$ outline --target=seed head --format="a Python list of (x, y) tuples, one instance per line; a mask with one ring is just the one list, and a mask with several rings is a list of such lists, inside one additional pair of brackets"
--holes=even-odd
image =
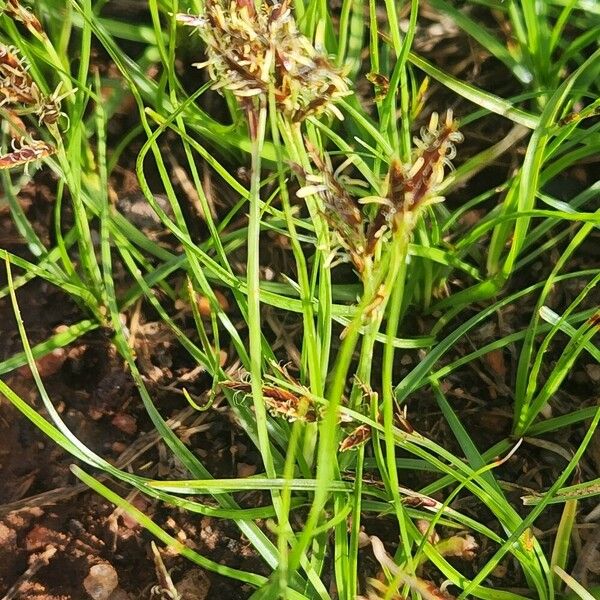
[(270, 3), (263, 1), (258, 9), (251, 0), (206, 0), (205, 11), (201, 16), (177, 15), (178, 22), (195, 27), (207, 46), (207, 61), (194, 65), (200, 68), (206, 67), (214, 84), (212, 89), (226, 89), (232, 92), (242, 104), (246, 104), (253, 98), (265, 99), (269, 91), (273, 91), (278, 109), (289, 119), (295, 122), (301, 121), (308, 116), (328, 112), (342, 118), (341, 112), (333, 105), (337, 99), (350, 93), (343, 73), (333, 67), (327, 58), (318, 52), (308, 39), (298, 31), (287, 1)]
[(342, 440), (339, 447), (339, 452), (345, 452), (356, 448), (364, 444), (371, 439), (372, 434), (370, 425), (361, 424)]
[(38, 101), (41, 95), (38, 87), (32, 79), (28, 72), (29, 68), (25, 61), (18, 56), (18, 50), (14, 47), (0, 44), (0, 107), (8, 104), (13, 105), (33, 105)]
[(22, 22), (29, 30), (39, 34), (43, 34), (43, 28), (40, 22), (34, 14), (26, 8), (17, 0), (6, 0), (6, 5), (4, 9), (7, 14), (11, 15), (14, 20)]
[[(307, 396), (301, 395), (297, 395), (283, 388), (269, 385), (263, 385), (262, 390), (263, 400), (272, 416), (283, 418), (291, 422), (298, 420), (306, 422), (316, 422), (320, 417), (320, 413), (318, 408), (312, 400)], [(227, 381), (222, 383), (223, 386), (246, 393), (251, 393), (251, 388), (250, 384), (243, 381)]]
[(309, 141), (305, 140), (306, 148), (318, 174), (312, 175), (299, 170), (300, 176), (304, 177), (306, 184), (296, 194), (300, 199), (313, 194), (320, 198), (322, 213), (340, 246), (345, 249), (358, 272), (362, 273), (364, 268), (365, 250), (366, 243), (364, 229), (364, 217), (357, 202), (341, 184), (334, 171), (328, 155), (321, 155)]
[(35, 114), (39, 120), (39, 124), (51, 125), (56, 124), (59, 119), (65, 115), (61, 110), (61, 102), (66, 96), (70, 95), (73, 91), (60, 95), (61, 84), (51, 95), (44, 95), (29, 73), (29, 66), (24, 59), (18, 56), (18, 49), (0, 44), (0, 107), (7, 106), (17, 114)]
[(24, 138), (19, 139), (13, 138), (11, 152), (0, 155), (0, 169), (9, 169), (14, 167), (24, 165), (26, 169), (29, 164), (47, 157), (55, 153), (56, 149), (42, 141), (33, 139), (27, 140)]
[(441, 125), (437, 113), (433, 113), (428, 126), (421, 129), (421, 136), (413, 139), (415, 145), (410, 166), (403, 165), (397, 158), (391, 161), (386, 183), (387, 193), (367, 231), (367, 253), (373, 252), (377, 242), (388, 229), (396, 230), (402, 222), (410, 219), (414, 220), (420, 209), (444, 199), (435, 193), (443, 181), (445, 167), (452, 168), (451, 160), (456, 156), (455, 143), (459, 143), (464, 139), (458, 128), (450, 109)]

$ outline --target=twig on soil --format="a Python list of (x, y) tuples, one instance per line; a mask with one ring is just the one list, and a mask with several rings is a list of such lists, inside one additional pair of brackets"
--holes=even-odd
[(35, 557), (34, 561), (2, 598), (2, 600), (13, 600), (19, 592), (23, 584), (29, 580), (34, 575), (43, 567), (47, 566), (50, 560), (58, 550), (55, 546), (48, 546), (45, 551)]

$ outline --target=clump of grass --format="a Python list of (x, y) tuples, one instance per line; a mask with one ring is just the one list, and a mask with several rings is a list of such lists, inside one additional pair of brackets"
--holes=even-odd
[[(41, 0), (32, 11), (16, 0), (0, 3), (0, 111), (16, 144), (1, 156), (4, 193), (15, 222), (34, 257), (28, 261), (5, 251), (10, 284), (0, 295), (11, 295), (25, 351), (0, 363), (1, 374), (28, 362), (38, 385), (48, 420), (0, 381), (0, 391), (29, 418), (84, 464), (102, 471), (158, 501), (235, 522), (263, 561), (267, 576), (219, 564), (181, 544), (133, 506), (76, 466), (75, 475), (140, 521), (151, 533), (206, 569), (252, 585), (255, 598), (334, 599), (414, 597), (557, 598), (570, 559), (568, 542), (576, 517), (570, 503), (551, 548), (537, 538), (533, 525), (549, 504), (597, 493), (594, 483), (563, 489), (590, 441), (600, 417), (595, 405), (544, 420), (542, 415), (584, 351), (597, 359), (595, 309), (583, 307), (599, 277), (596, 269), (564, 271), (598, 225), (596, 182), (566, 199), (553, 197), (550, 186), (599, 149), (595, 77), (599, 52), (591, 50), (599, 24), (596, 14), (580, 4), (515, 2), (492, 13), (514, 37), (509, 46), (473, 20), (468, 2), (463, 9), (441, 0), (430, 3), (508, 68), (520, 93), (505, 99), (444, 71), (410, 49), (419, 27), (418, 2), (412, 1), (406, 30), (393, 1), (370, 2), (366, 21), (362, 3), (344, 0), (338, 13), (322, 2), (230, 2), (148, 3), (150, 25), (124, 26), (115, 17), (101, 18), (89, 0), (67, 3), (59, 20), (51, 3)], [(98, 327), (110, 327), (116, 347), (131, 373), (150, 418), (191, 479), (156, 481), (116, 468), (76, 439), (53, 406), (34, 360)], [(215, 479), (200, 459), (175, 435), (153, 402), (121, 318), (142, 299), (162, 319), (191, 359), (212, 377), (211, 393), (225, 396), (240, 425), (259, 450), (265, 472), (246, 479)], [(511, 437), (480, 449), (441, 384), (464, 366), (515, 343), (522, 343), (515, 376), (514, 434), (532, 439), (592, 419), (579, 447), (545, 492), (525, 499), (535, 506), (526, 515), (493, 472), (520, 451)], [(85, 315), (82, 321), (31, 349), (19, 314), (16, 292), (35, 276), (43, 278), (76, 299)], [(108, 202), (108, 177), (134, 140), (142, 139), (135, 170), (145, 199), (180, 247), (164, 247), (146, 238)], [(57, 174), (54, 248), (44, 246), (15, 199), (29, 174), (16, 175), (28, 163), (31, 170), (46, 165)], [(449, 170), (463, 136), (452, 113), (425, 82), (433, 80), (456, 95), (462, 131), (468, 135), (484, 117), (512, 121), (510, 134)], [(168, 131), (179, 141), (178, 156), (199, 200), (209, 234), (200, 241), (191, 234), (160, 142)], [(175, 69), (179, 26), (192, 27), (202, 40), (210, 83), (188, 96)], [(465, 352), (461, 340), (500, 312), (537, 295), (529, 325)], [(480, 195), (463, 186), (459, 203), (440, 200), (527, 137), (524, 160)], [(263, 307), (272, 307), (303, 326), (292, 370), (279, 367), (280, 352), (271, 343)], [(284, 238), (293, 266), (272, 282), (262, 277), (264, 239), (268, 230)], [(451, 441), (413, 425), (425, 387), (431, 390)], [(127, 93), (138, 106), (138, 122), (124, 138), (107, 140), (107, 124)], [(197, 161), (237, 200), (224, 214), (213, 212)], [(529, 277), (523, 290), (509, 290), (511, 281), (556, 248), (560, 255), (545, 280)], [(100, 44), (120, 71), (120, 80), (88, 74), (92, 44)], [(558, 313), (546, 307), (553, 285), (585, 280), (581, 293)], [(519, 592), (490, 577), (508, 554), (522, 574)], [(259, 508), (240, 508), (236, 491), (268, 489), (271, 500)], [(422, 335), (407, 337), (409, 311), (427, 313), (434, 325)], [(222, 123), (196, 103), (206, 93), (224, 97)], [(385, 541), (394, 555), (369, 530), (372, 515), (400, 534)], [(245, 325), (241, 329), (219, 302), (216, 289), (227, 289)], [(195, 328), (191, 334), (169, 308), (177, 301), (189, 304)], [(399, 378), (396, 351), (421, 353), (414, 366)], [(151, 168), (170, 204), (170, 214), (157, 202), (147, 178)], [(375, 97), (355, 96), (358, 73), (369, 72)], [(453, 505), (459, 493), (486, 518), (485, 523)], [(129, 289), (115, 286), (113, 263), (118, 260), (128, 273)], [(72, 226), (62, 222), (61, 203), (67, 189), (75, 218)], [(145, 49), (135, 61), (120, 47), (122, 35)], [(547, 357), (559, 333), (568, 337), (555, 365)], [(409, 469), (417, 482), (425, 472), (430, 482), (413, 491), (402, 484)], [(231, 174), (249, 158), (249, 188)], [(452, 561), (457, 555), (474, 563), (470, 580)], [(381, 571), (365, 573), (365, 552), (376, 558)], [(206, 297), (211, 315), (203, 321), (195, 300)], [(485, 206), (476, 222), (460, 221), (467, 211)], [(174, 273), (187, 282), (181, 295), (172, 287)], [(247, 269), (240, 271), (233, 256), (243, 250)], [(230, 355), (225, 369), (218, 358), (223, 344)], [(253, 519), (270, 519), (271, 537)], [(74, 72), (68, 55), (76, 48), (80, 60)], [(160, 64), (156, 81), (148, 75), (148, 65)], [(212, 494), (215, 506), (197, 500), (199, 494)], [(101, 94), (108, 85), (115, 91), (109, 102)], [(15, 266), (25, 273), (12, 279)]]

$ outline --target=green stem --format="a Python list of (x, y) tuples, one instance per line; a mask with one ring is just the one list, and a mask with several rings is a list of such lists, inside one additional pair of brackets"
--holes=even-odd
[[(315, 196), (304, 199), (314, 226), (316, 241), (316, 249), (313, 262), (313, 275), (311, 279), (307, 267), (303, 272), (299, 269), (298, 276), (302, 294), (307, 293), (302, 298), (304, 312), (306, 316), (305, 323), (305, 336), (307, 336), (307, 358), (310, 375), (311, 391), (322, 397), (324, 390), (324, 379), (327, 373), (331, 331), (330, 307), (331, 303), (331, 286), (330, 273), (323, 256), (329, 247), (329, 234)], [(279, 129), (286, 143), (290, 160), (300, 165), (306, 173), (311, 172), (311, 164), (305, 146), (300, 127), (287, 123)], [(316, 426), (308, 424), (305, 430), (303, 445), (303, 455), (309, 467), (313, 463), (318, 431)], [(309, 314), (314, 315), (312, 305), (317, 277), (319, 305), (318, 326), (315, 331), (313, 316), (308, 319)], [(294, 235), (291, 242), (294, 243)]]
[[(327, 500), (329, 485), (338, 469), (337, 457), (338, 410), (340, 406), (354, 352), (358, 341), (365, 316), (370, 313), (371, 322), (367, 329), (367, 334), (376, 337), (394, 281), (399, 271), (395, 265), (400, 265), (405, 262), (408, 246), (409, 232), (405, 235), (395, 236), (396, 241), (390, 251), (384, 253), (377, 266), (365, 281), (365, 291), (352, 320), (344, 331), (344, 337), (338, 353), (333, 372), (332, 382), (326, 395), (328, 402), (327, 410), (320, 428), (320, 440), (317, 463), (317, 487), (311, 508), (303, 531), (291, 555), (290, 564), (294, 564), (298, 557), (306, 548), (310, 540), (311, 532), (317, 524), (321, 512)], [(390, 266), (394, 267), (390, 272)]]
[[(306, 260), (299, 240), (289, 199), (287, 184), (285, 180), (280, 135), (280, 128), (285, 131), (285, 135), (288, 139), (292, 137), (289, 123), (283, 121), (277, 122), (277, 112), (274, 95), (269, 93), (269, 108), (271, 131), (277, 161), (280, 195), (289, 233), (289, 237), (296, 264), (303, 317), (304, 335), (301, 346), (306, 350), (308, 366), (307, 375), (311, 391), (316, 395), (322, 395), (322, 385), (319, 346), (315, 326), (312, 293)], [(288, 533), (282, 529), (278, 533), (278, 547), (280, 555), (279, 574), (279, 590), (282, 598), (286, 597), (289, 540), (294, 536), (288, 525)], [(284, 477), (286, 481), (293, 479), (297, 449), (301, 432), (300, 423), (296, 422), (293, 426), (284, 466)], [(306, 423), (304, 440), (311, 440), (304, 448), (304, 458), (309, 467), (312, 463), (317, 431), (316, 424)], [(281, 494), (282, 505), (279, 522), (289, 523), (289, 513), (291, 509), (291, 487), (285, 486)]]
[[(251, 386), (256, 418), (257, 432), (261, 455), (268, 477), (277, 477), (270, 447), (267, 425), (267, 416), (265, 404), (262, 393), (262, 346), (260, 300), (260, 252), (259, 248), (260, 236), (260, 217), (261, 155), (264, 143), (267, 115), (266, 106), (261, 106), (258, 112), (257, 129), (253, 144), (251, 158), (251, 182), (249, 204), (247, 275), (248, 303), (248, 318)], [(273, 492), (273, 500), (274, 506), (279, 507), (278, 493)]]
[[(364, 459), (364, 446), (357, 450), (356, 464), (354, 471), (354, 500), (352, 512), (350, 539), (346, 560), (348, 564), (347, 573), (347, 600), (353, 600), (358, 592), (358, 553), (360, 540), (361, 524), (363, 475)], [(361, 412), (360, 399), (363, 395), (363, 390), (358, 386), (362, 384), (370, 386), (374, 347), (383, 317), (382, 311), (370, 326), (363, 339), (357, 374), (358, 381), (355, 385), (351, 397), (351, 406)], [(353, 395), (357, 396), (353, 403)]]
[(307, 548), (329, 494), (329, 484), (338, 470), (336, 440), (338, 429), (338, 412), (346, 382), (347, 375), (358, 340), (364, 312), (373, 299), (370, 294), (360, 302), (356, 309), (355, 316), (345, 330), (345, 335), (339, 350), (335, 367), (333, 380), (327, 395), (328, 404), (325, 416), (320, 426), (320, 440), (317, 461), (317, 486), (311, 507), (303, 531), (290, 556), (290, 565), (296, 565), (300, 556)]
[[(278, 166), (281, 200), (289, 232), (289, 237), (297, 268), (299, 291), (302, 304), (304, 333), (303, 345), (307, 350), (308, 374), (311, 391), (318, 396), (322, 394), (322, 385), (320, 355), (316, 329), (314, 320), (315, 316), (313, 307), (311, 286), (305, 257), (299, 240), (289, 199), (287, 186), (284, 178), (283, 161), (276, 119), (276, 109), (273, 96), (270, 99), (271, 125)], [(289, 137), (289, 123), (280, 122), (280, 127), (286, 129)]]
[(395, 348), (393, 342), (396, 337), (402, 310), (406, 272), (406, 262), (412, 231), (411, 224), (401, 221), (399, 230), (394, 235), (390, 269), (387, 282), (392, 289), (386, 331), (387, 340), (384, 347), (382, 373), (383, 416), (384, 420), (384, 435), (389, 489), (400, 528), (400, 536), (409, 571), (413, 572), (411, 555), (410, 540), (408, 533), (407, 519), (399, 493), (399, 484), (396, 461), (396, 448), (394, 432), (394, 412), (395, 404), (393, 394), (393, 371)]
[[(53, 133), (55, 137), (57, 148), (56, 156), (63, 172), (63, 176), (71, 195), (75, 225), (78, 232), (77, 239), (81, 263), (84, 271), (84, 279), (99, 302), (103, 302), (102, 278), (92, 241), (87, 212), (83, 202), (81, 185), (80, 172), (74, 173), (71, 167), (71, 162), (63, 144), (59, 131), (54, 129)], [(70, 261), (67, 256), (66, 269)], [(98, 311), (90, 307), (97, 315)]]

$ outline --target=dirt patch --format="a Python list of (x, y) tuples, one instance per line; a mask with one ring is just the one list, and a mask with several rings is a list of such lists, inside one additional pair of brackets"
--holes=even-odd
[[(99, 600), (131, 600), (161, 596), (150, 543), (151, 537), (134, 521), (77, 482), (69, 470), (74, 459), (47, 438), (0, 395), (0, 522), (0, 597), (9, 599), (70, 600), (95, 597)], [(68, 428), (91, 449), (122, 468), (142, 469), (147, 476), (183, 472), (154, 432), (128, 375), (110, 342), (109, 332), (95, 330), (37, 363), (48, 394)], [(166, 382), (189, 376), (195, 365), (183, 363), (164, 328), (140, 313), (138, 330), (144, 341), (139, 363), (163, 416), (177, 419), (178, 433), (217, 475), (234, 476), (257, 460), (248, 441), (231, 429), (232, 423), (217, 401), (214, 410), (200, 415), (188, 406), (179, 390), (169, 388)], [(219, 519), (191, 515), (132, 494), (128, 499), (173, 535), (201, 553), (229, 565), (258, 572), (263, 568), (235, 526)], [(86, 314), (58, 290), (36, 279), (18, 290), (18, 300), (32, 346), (82, 319)], [(248, 598), (251, 588), (207, 573), (166, 549), (160, 552), (183, 599), (202, 600), (220, 592), (226, 598)], [(12, 390), (46, 417), (46, 413), (28, 367), (23, 365), (3, 378)], [(3, 345), (2, 359), (10, 358), (22, 350), (10, 300), (0, 300)], [(5, 214), (0, 225), (6, 235), (1, 244), (15, 253), (27, 256), (27, 249)], [(186, 383), (192, 394), (207, 389), (201, 374)], [(132, 490), (116, 487), (116, 491), (126, 497)]]

